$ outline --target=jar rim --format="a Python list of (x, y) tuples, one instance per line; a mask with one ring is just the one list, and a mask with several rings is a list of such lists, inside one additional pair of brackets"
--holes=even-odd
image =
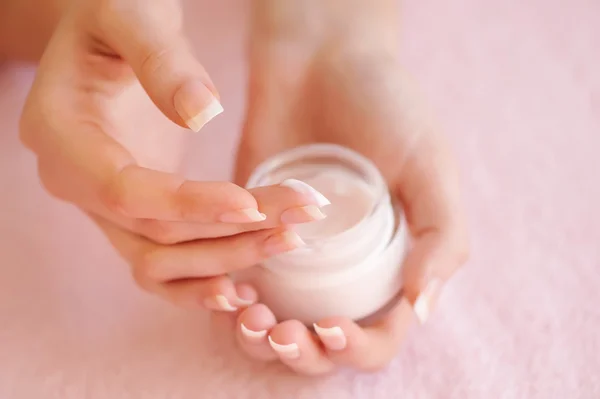
[[(350, 165), (358, 170), (372, 187), (374, 200), (368, 212), (350, 228), (326, 238), (320, 237), (318, 242), (330, 242), (335, 241), (357, 229), (376, 212), (382, 206), (389, 202), (390, 197), (386, 182), (374, 163), (363, 155), (349, 148), (334, 143), (316, 143), (291, 148), (267, 159), (257, 166), (249, 178), (245, 188), (253, 188), (275, 183), (265, 181), (269, 174), (288, 165), (296, 163), (304, 159), (324, 158), (328, 157)], [(309, 236), (305, 241), (313, 241)]]

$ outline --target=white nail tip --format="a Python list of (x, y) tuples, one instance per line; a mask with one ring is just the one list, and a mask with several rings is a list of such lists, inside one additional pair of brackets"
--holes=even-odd
[(237, 308), (231, 305), (225, 296), (221, 295), (217, 295), (215, 298), (216, 302), (221, 309), (225, 311), (235, 311), (238, 309)]
[(286, 179), (279, 185), (290, 188), (302, 194), (309, 195), (313, 198), (319, 207), (321, 207), (332, 204), (325, 196), (311, 186), (306, 183), (299, 180), (293, 179)]
[(267, 334), (267, 330), (256, 331), (248, 329), (242, 322), (240, 326), (243, 336), (244, 335), (250, 338), (264, 338)]
[(333, 327), (329, 328), (324, 328), (319, 326), (315, 323), (314, 322), (313, 326), (317, 334), (322, 337), (343, 337), (345, 336), (342, 329), (338, 326)]
[(242, 306), (249, 306), (255, 303), (253, 302), (255, 301), (243, 299), (238, 297), (237, 299), (236, 297), (236, 303)]
[(215, 117), (225, 111), (219, 101), (215, 97), (208, 106), (195, 116), (185, 121), (190, 129), (196, 132), (201, 131), (202, 127)]
[(416, 315), (420, 323), (423, 324), (426, 322), (429, 316), (429, 308), (428, 299), (422, 295), (417, 298), (414, 304), (413, 308)]
[(304, 207), (305, 212), (310, 215), (313, 219), (317, 221), (326, 218), (326, 215), (316, 206), (312, 205), (309, 205)]
[(285, 241), (286, 241), (295, 248), (299, 248), (305, 246), (306, 244), (298, 234), (292, 231), (289, 230), (282, 233), (281, 233)]
[(268, 340), (270, 345), (273, 349), (273, 350), (282, 355), (289, 358), (295, 358), (299, 356), (299, 346), (295, 343), (284, 345), (278, 344), (274, 342), (270, 336), (268, 336)]
[(258, 222), (266, 220), (266, 215), (262, 213), (258, 212), (258, 210), (251, 208), (247, 209), (245, 209), (240, 212), (243, 212), (250, 220)]
[(431, 307), (431, 302), (434, 296), (441, 286), (441, 282), (437, 280), (432, 280), (421, 293), (416, 300), (413, 306), (414, 311), (420, 323), (423, 324), (427, 321), (430, 315)]

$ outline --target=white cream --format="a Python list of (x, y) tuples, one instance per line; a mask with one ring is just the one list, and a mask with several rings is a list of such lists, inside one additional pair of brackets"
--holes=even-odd
[(312, 177), (306, 178), (304, 182), (311, 186), (329, 200), (330, 204), (321, 206), (327, 218), (315, 222), (302, 224), (295, 226), (295, 230), (301, 237), (315, 239), (332, 237), (353, 227), (366, 217), (374, 205), (375, 199), (368, 186), (357, 177), (342, 171), (327, 171)]
[[(305, 247), (269, 259), (262, 264), (235, 275), (238, 280), (250, 282), (257, 288), (261, 302), (269, 306), (279, 320), (294, 319), (310, 324), (330, 316), (345, 316), (357, 320), (372, 315), (396, 297), (401, 287), (401, 266), (406, 244), (405, 224), (398, 209), (394, 207), (384, 181), (375, 166), (359, 154), (339, 146), (322, 144), (300, 147), (278, 155), (259, 166), (249, 181), (249, 187), (281, 183), (295, 189), (308, 186), (320, 193), (331, 204), (322, 206), (328, 218), (315, 222), (291, 226), (306, 243)], [(294, 182), (289, 186), (289, 179), (296, 179), (306, 184)]]

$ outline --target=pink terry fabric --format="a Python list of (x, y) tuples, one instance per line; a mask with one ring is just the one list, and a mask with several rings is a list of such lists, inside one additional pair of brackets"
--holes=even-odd
[[(227, 328), (210, 322), (206, 315), (180, 312), (136, 290), (126, 269), (94, 226), (74, 208), (50, 199), (37, 183), (35, 160), (17, 141), (18, 115), (35, 70), (26, 67), (5, 65), (0, 72), (0, 392), (0, 399), (175, 398), (242, 399), (279, 398), (530, 398), (600, 398), (600, 104), (600, 3), (596, 0), (539, 0), (521, 1), (465, 0), (461, 1), (409, 1), (405, 4), (403, 50), (406, 65), (418, 77), (456, 148), (464, 173), (464, 189), (472, 230), (473, 259), (447, 288), (431, 323), (413, 330), (402, 351), (386, 370), (370, 375), (345, 371), (329, 378), (313, 379), (292, 375), (279, 366), (254, 364), (238, 355)], [(244, 106), (245, 70), (243, 53), (246, 1), (208, 1), (189, 4), (188, 25), (201, 57), (221, 91), (226, 112), (193, 139), (193, 173), (199, 178), (228, 179)], [(140, 118), (140, 134), (157, 125)], [(181, 134), (165, 121), (165, 134)]]

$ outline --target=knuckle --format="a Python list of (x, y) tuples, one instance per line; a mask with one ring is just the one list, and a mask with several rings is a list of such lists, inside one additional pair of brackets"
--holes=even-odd
[(127, 167), (123, 169), (115, 176), (107, 182), (105, 186), (100, 193), (100, 201), (109, 211), (115, 214), (123, 216), (131, 216), (135, 208), (135, 204), (132, 204), (130, 198), (127, 187), (128, 187), (127, 181)]
[(145, 237), (159, 244), (166, 245), (171, 245), (180, 242), (180, 238), (176, 226), (173, 222), (164, 221), (152, 219), (138, 219), (136, 222), (137, 226), (136, 230)]
[(153, 49), (144, 55), (140, 64), (140, 75), (147, 77), (151, 77), (159, 75), (166, 66), (167, 60), (172, 50), (168, 48), (163, 48), (159, 49)]

